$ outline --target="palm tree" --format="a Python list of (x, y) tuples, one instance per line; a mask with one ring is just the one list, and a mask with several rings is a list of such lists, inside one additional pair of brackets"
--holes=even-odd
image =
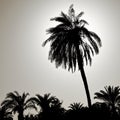
[(13, 120), (13, 118), (11, 117), (13, 117), (11, 112), (8, 112), (6, 109), (6, 107), (1, 107), (0, 110), (0, 120)]
[(42, 112), (45, 112), (49, 110), (50, 106), (50, 105), (54, 99), (54, 97), (49, 95), (51, 94), (49, 92), (48, 94), (44, 94), (44, 96), (42, 96), (38, 94), (36, 94), (36, 97), (33, 97), (28, 100), (32, 101), (30, 102), (36, 104), (40, 107)]
[(4, 107), (6, 107), (7, 110), (11, 112), (15, 112), (14, 113), (18, 112), (18, 120), (23, 120), (24, 116), (24, 110), (28, 109), (26, 108), (30, 108), (33, 107), (31, 108), (35, 107), (27, 100), (26, 99), (29, 94), (28, 93), (24, 93), (21, 95), (16, 91), (12, 92), (11, 92), (7, 94), (6, 98), (2, 103), (1, 105)]
[[(66, 117), (68, 117), (66, 119), (74, 120), (81, 119), (82, 118), (86, 120), (88, 118), (89, 118), (88, 115), (88, 108), (83, 106), (83, 104), (79, 103), (74, 103), (70, 104), (69, 108), (66, 113)], [(87, 117), (87, 118), (85, 117), (86, 115)]]
[(113, 112), (111, 113), (115, 115), (118, 111), (120, 106), (120, 87), (119, 86), (115, 87), (111, 86), (107, 86), (103, 88), (105, 88), (105, 90), (100, 90), (100, 92), (96, 92), (95, 95), (95, 97), (93, 98), (101, 100), (108, 105), (110, 109), (110, 110)]
[(111, 116), (110, 111), (107, 104), (99, 102), (95, 102), (97, 103), (92, 104), (91, 111), (90, 110), (90, 114), (92, 118), (92, 119), (101, 120), (111, 120)]
[(88, 30), (85, 26), (87, 24), (89, 24), (84, 20), (79, 18), (83, 15), (83, 12), (79, 12), (81, 13), (77, 15), (75, 15), (75, 12), (73, 8), (73, 5), (71, 5), (68, 12), (68, 15), (62, 12), (61, 11), (61, 16), (50, 19), (53, 20), (60, 22), (60, 24), (47, 30), (47, 32), (51, 34), (51, 35), (47, 40), (43, 42), (43, 46), (47, 45), (46, 44), (46, 43), (51, 42), (51, 44), (49, 54), (49, 58), (51, 61), (51, 62), (55, 61), (56, 65), (56, 67), (58, 67), (62, 65), (66, 70), (67, 67), (68, 71), (76, 72), (76, 67), (78, 67), (78, 69), (81, 73), (81, 74), (85, 88), (87, 97), (88, 105), (90, 108), (91, 104), (90, 94), (89, 92), (87, 80), (84, 69), (84, 61), (86, 61), (86, 66), (88, 63), (89, 62), (91, 66), (92, 60), (92, 55), (100, 53), (99, 52), (99, 46), (101, 46), (101, 41), (99, 37), (96, 33), (93, 32)]
[(37, 104), (40, 108), (39, 118), (40, 117), (45, 118), (43, 117), (47, 118), (46, 117), (48, 118), (52, 115), (54, 114), (54, 116), (59, 114), (60, 115), (63, 111), (64, 113), (64, 109), (61, 107), (62, 103), (61, 101), (60, 103), (60, 100), (54, 96), (50, 96), (50, 93), (46, 94), (43, 95), (45, 96), (42, 96), (38, 94), (37, 93), (36, 97), (33, 97), (29, 99), (30, 101), (31, 102), (35, 104), (33, 105)]
[(79, 103), (72, 103), (71, 105), (70, 103), (69, 110), (72, 111), (81, 111), (79, 110), (83, 109), (83, 104)]

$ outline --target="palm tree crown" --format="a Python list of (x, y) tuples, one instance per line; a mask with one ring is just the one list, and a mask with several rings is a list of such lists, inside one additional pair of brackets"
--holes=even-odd
[(49, 112), (50, 109), (55, 107), (60, 108), (61, 108), (62, 102), (58, 101), (60, 100), (54, 96), (50, 96), (50, 93), (46, 94), (43, 95), (45, 96), (42, 96), (38, 94), (37, 93), (36, 97), (33, 97), (29, 99), (31, 103), (37, 104), (41, 109), (41, 112)]
[(115, 104), (115, 106), (119, 104), (120, 104), (120, 87), (119, 86), (115, 87), (111, 86), (107, 86), (103, 88), (105, 88), (105, 92), (104, 90), (100, 90), (100, 92), (96, 92), (95, 95), (94, 99), (95, 97), (95, 99), (99, 99), (110, 105), (113, 104)]
[(40, 108), (39, 114), (38, 115), (39, 119), (44, 118), (45, 120), (48, 119), (54, 119), (52, 118), (60, 119), (62, 114), (64, 113), (64, 108), (62, 108), (62, 102), (60, 102), (60, 100), (54, 96), (50, 96), (49, 92), (48, 94), (44, 94), (44, 96), (42, 96), (38, 94), (37, 93), (36, 97), (34, 97), (30, 98), (30, 100), (34, 105), (38, 105)]
[(24, 110), (31, 107), (34, 108), (34, 107), (30, 102), (29, 103), (27, 99), (26, 101), (26, 99), (29, 94), (28, 93), (24, 93), (21, 95), (16, 91), (12, 92), (11, 92), (7, 94), (6, 98), (2, 103), (1, 105), (4, 107), (6, 107), (7, 110), (11, 112), (15, 112), (14, 113), (18, 112), (18, 119), (21, 120), (22, 120), (24, 116), (23, 115)]
[(96, 92), (95, 95), (95, 97), (93, 98), (101, 100), (108, 105), (113, 112), (117, 112), (120, 106), (120, 87), (119, 86), (115, 87), (111, 86), (107, 86), (103, 88), (105, 88), (105, 92), (104, 90), (100, 90), (100, 92)]
[[(56, 65), (56, 67), (59, 67), (61, 64), (64, 68), (68, 68), (68, 70), (72, 70), (74, 72), (76, 69), (76, 63), (79, 62), (77, 63), (82, 62), (80, 63), (82, 64), (77, 66), (79, 67), (83, 66), (84, 62), (83, 59), (85, 59), (87, 65), (88, 61), (89, 61), (90, 65), (92, 61), (91, 55), (94, 55), (94, 53), (98, 54), (99, 53), (99, 49), (98, 46), (101, 46), (101, 41), (97, 34), (91, 31), (88, 31), (86, 27), (85, 28), (85, 24), (88, 24), (86, 20), (80, 19), (83, 14), (83, 12), (79, 12), (81, 13), (77, 15), (75, 15), (75, 12), (73, 8), (73, 5), (71, 5), (68, 12), (68, 15), (62, 12), (61, 11), (61, 16), (50, 19), (53, 20), (60, 22), (60, 24), (55, 27), (49, 29), (46, 31), (52, 35), (43, 43), (43, 46), (45, 46), (47, 42), (51, 41), (51, 45), (49, 53), (49, 58), (51, 61), (51, 62), (55, 61)], [(78, 58), (79, 56), (79, 60)]]
[(72, 105), (71, 103), (69, 107), (70, 109), (68, 110), (75, 111), (81, 111), (79, 110), (83, 109), (83, 104), (79, 103), (72, 103)]

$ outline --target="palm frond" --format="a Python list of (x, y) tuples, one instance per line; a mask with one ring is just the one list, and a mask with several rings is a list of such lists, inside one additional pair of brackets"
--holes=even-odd
[(70, 24), (67, 25), (71, 25), (72, 21), (70, 17), (71, 16), (69, 16), (63, 12), (61, 12), (61, 16)]
[(16, 96), (20, 96), (20, 94), (16, 91), (12, 92), (16, 94)]
[(19, 101), (19, 96), (16, 96), (19, 94), (15, 94), (18, 92), (13, 92), (15, 93), (11, 92), (7, 94), (6, 99), (11, 99), (15, 101)]
[(16, 107), (15, 105), (12, 109), (12, 112), (14, 112), (14, 114), (18, 112), (19, 114), (19, 109), (20, 111), (18, 104)]
[(99, 99), (103, 101), (104, 103), (104, 101), (108, 103), (108, 104), (113, 106), (114, 104), (115, 107), (119, 106), (120, 98), (120, 90), (119, 86), (115, 87), (111, 86), (106, 86), (104, 87), (105, 91), (101, 90), (99, 91), (101, 92), (96, 92), (95, 95), (94, 99), (95, 97), (95, 99)]
[(83, 11), (79, 13), (76, 17), (79, 21), (79, 18), (85, 13)]
[(29, 109), (35, 109), (37, 112), (37, 107), (35, 106), (36, 105), (31, 102), (29, 102), (25, 107), (24, 105), (24, 110)]
[(91, 52), (93, 56), (94, 53), (91, 47), (89, 47), (91, 46), (86, 43), (85, 43), (81, 46), (83, 46), (84, 55), (85, 61), (86, 59), (86, 64), (88, 64), (88, 60), (91, 66), (92, 61), (91, 54)]
[(61, 11), (61, 16), (49, 19), (52, 21), (55, 20), (55, 21), (60, 22), (65, 25), (67, 26), (71, 26), (71, 22), (72, 22), (69, 16), (62, 12)]
[[(93, 48), (93, 49), (97, 55), (99, 53), (99, 49), (97, 44), (96, 41), (95, 42), (93, 37), (92, 39), (93, 35), (92, 37), (90, 33), (85, 27), (81, 27), (83, 28), (81, 29), (83, 34), (85, 35)], [(95, 39), (96, 39), (96, 38), (95, 37)]]
[(14, 106), (15, 102), (12, 100), (4, 100), (1, 104), (1, 106), (7, 107), (7, 108), (11, 106)]
[(73, 8), (73, 4), (71, 4), (69, 8), (68, 13), (71, 19), (73, 18), (71, 17), (75, 17), (75, 12)]
[(40, 104), (40, 100), (38, 98), (34, 97), (33, 97), (29, 99), (28, 99), (27, 103), (30, 103), (39, 105)]
[(88, 22), (85, 20), (81, 19), (79, 22), (80, 26), (83, 27), (87, 24), (88, 26)]
[(24, 99), (25, 101), (26, 97), (30, 94), (29, 93), (25, 93), (25, 91), (22, 95), (22, 99)]
[(107, 102), (109, 98), (107, 97), (109, 96), (106, 96), (100, 93), (95, 93), (95, 95), (94, 99), (97, 99)]
[(100, 47), (102, 46), (102, 43), (100, 38), (96, 33), (89, 31), (91, 32), (89, 32), (92, 37), (95, 38), (95, 39)]

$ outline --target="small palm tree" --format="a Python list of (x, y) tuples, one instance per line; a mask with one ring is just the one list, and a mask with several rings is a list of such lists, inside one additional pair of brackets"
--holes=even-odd
[(61, 16), (50, 19), (53, 20), (60, 22), (60, 24), (55, 27), (49, 29), (46, 31), (52, 35), (45, 41), (44, 40), (43, 46), (47, 45), (46, 44), (46, 43), (51, 42), (51, 44), (49, 54), (49, 58), (51, 61), (51, 62), (55, 61), (56, 65), (56, 67), (58, 67), (62, 65), (66, 70), (67, 67), (68, 71), (76, 72), (76, 68), (78, 65), (78, 69), (81, 73), (81, 74), (85, 88), (88, 102), (88, 105), (90, 108), (91, 104), (90, 94), (89, 91), (87, 81), (84, 69), (84, 59), (86, 62), (86, 64), (90, 63), (91, 66), (92, 59), (92, 55), (100, 53), (99, 52), (99, 46), (101, 46), (101, 41), (99, 37), (96, 33), (93, 32), (88, 30), (85, 26), (87, 24), (88, 24), (86, 20), (80, 19), (83, 14), (83, 12), (79, 12), (81, 13), (77, 15), (75, 15), (75, 12), (73, 8), (73, 5), (71, 5), (68, 12), (68, 15), (62, 12), (61, 11)]
[(72, 111), (81, 111), (79, 110), (83, 109), (83, 104), (79, 103), (72, 103), (71, 105), (70, 103), (69, 110)]
[(18, 120), (23, 120), (24, 118), (24, 113), (23, 115), (24, 111), (24, 110), (28, 109), (26, 108), (32, 108), (30, 107), (34, 108), (34, 107), (31, 103), (26, 100), (26, 99), (29, 94), (28, 93), (24, 93), (21, 95), (16, 91), (12, 92), (11, 92), (7, 94), (6, 98), (2, 103), (1, 105), (4, 107), (6, 107), (7, 111), (14, 112), (14, 113), (18, 112)]
[(50, 96), (50, 93), (47, 94), (44, 94), (44, 96), (42, 96), (38, 94), (37, 93), (36, 97), (33, 97), (29, 99), (33, 104), (34, 102), (34, 106), (36, 103), (40, 108), (41, 109), (39, 115), (40, 118), (42, 115), (42, 118), (47, 117), (47, 119), (50, 114), (50, 116), (53, 115), (54, 112), (54, 116), (58, 114), (60, 114), (65, 111), (64, 110), (61, 106), (62, 105), (62, 101), (61, 103), (60, 100), (54, 96)]
[(7, 107), (1, 107), (0, 110), (0, 120), (13, 120), (13, 118), (12, 113), (7, 111), (6, 108)]
[(82, 118), (86, 120), (85, 116), (87, 116), (87, 108), (82, 105), (84, 104), (78, 103), (73, 103), (71, 104), (70, 104), (69, 108), (66, 113), (66, 117), (68, 117), (66, 119), (74, 120), (81, 119)]
[(50, 96), (50, 93), (46, 94), (43, 95), (45, 96), (42, 96), (38, 94), (37, 93), (36, 97), (33, 97), (29, 99), (30, 102), (36, 104), (41, 108), (41, 112), (47, 112), (51, 109), (49, 108), (59, 107), (57, 108), (61, 107), (62, 102), (58, 101), (60, 100), (54, 96)]
[(114, 114), (116, 114), (117, 113), (120, 106), (120, 87), (119, 86), (115, 87), (111, 86), (107, 86), (103, 88), (105, 88), (105, 90), (100, 90), (100, 92), (96, 92), (95, 95), (95, 97), (93, 98), (101, 100), (108, 105), (110, 109), (113, 113)]

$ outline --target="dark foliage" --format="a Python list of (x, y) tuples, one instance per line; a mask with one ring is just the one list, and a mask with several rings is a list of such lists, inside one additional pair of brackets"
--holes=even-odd
[(111, 114), (113, 118), (118, 119), (119, 118), (120, 110), (120, 87), (119, 86), (115, 87), (111, 86), (107, 86), (103, 88), (105, 88), (105, 90), (100, 90), (100, 92), (96, 92), (95, 95), (95, 97), (93, 98), (101, 100), (103, 103), (107, 105)]
[(13, 120), (12, 116), (13, 118), (12, 113), (12, 112), (7, 111), (6, 107), (1, 107), (0, 110), (0, 120)]
[(46, 94), (43, 96), (42, 96), (38, 94), (37, 93), (36, 97), (33, 97), (28, 100), (35, 105), (39, 106), (40, 108), (40, 110), (38, 114), (38, 119), (44, 119), (48, 120), (46, 119), (52, 119), (50, 120), (54, 119), (58, 120), (61, 119), (62, 116), (64, 112), (64, 108), (62, 108), (62, 102), (60, 102), (60, 100), (54, 96), (50, 96), (50, 94)]
[[(52, 94), (44, 94), (43, 96), (39, 94), (36, 95), (36, 97), (32, 97), (28, 99), (25, 100), (25, 101), (20, 98), (27, 98), (24, 96), (28, 95), (24, 93), (21, 95), (20, 96), (18, 92), (10, 92), (9, 95), (8, 93), (6, 98), (2, 103), (0, 109), (0, 120), (13, 120), (13, 116), (15, 111), (13, 111), (13, 105), (14, 107), (16, 106), (15, 102), (14, 105), (13, 102), (8, 102), (13, 100), (13, 98), (15, 97), (17, 100), (19, 95), (19, 100), (23, 100), (21, 102), (30, 107), (26, 107), (30, 109), (32, 105), (32, 109), (35, 109), (37, 113), (36, 114), (27, 112), (29, 113), (26, 115), (22, 114), (23, 116), (20, 120), (120, 120), (120, 101), (119, 92), (120, 90), (118, 86), (117, 87), (109, 86), (107, 87), (106, 85), (105, 90), (100, 90), (100, 92), (96, 92), (95, 94), (95, 98), (98, 99), (102, 100), (102, 102), (97, 102), (93, 104), (92, 105), (90, 108), (83, 105), (84, 104), (78, 103), (73, 103), (69, 105), (68, 109), (66, 109), (62, 107), (62, 103), (57, 97), (53, 96), (50, 95)], [(20, 118), (19, 117), (20, 111), (17, 110), (16, 112), (18, 112), (18, 119), (20, 119)], [(11, 95), (16, 95), (14, 97), (13, 96), (11, 98)], [(114, 108), (111, 107), (113, 107), (112, 105), (114, 102)], [(111, 97), (113, 101), (111, 103)]]
[[(73, 9), (73, 5), (71, 5), (68, 12), (68, 15), (62, 12), (61, 11), (61, 16), (50, 19), (53, 21), (53, 20), (58, 22), (61, 24), (59, 24), (55, 27), (53, 27), (47, 30), (48, 33), (52, 35), (43, 43), (43, 46), (45, 46), (47, 42), (51, 42), (49, 54), (49, 58), (51, 61), (51, 62), (55, 61), (56, 65), (56, 67), (58, 67), (62, 65), (65, 69), (72, 70), (73, 73), (75, 71), (77, 66), (76, 64), (78, 63), (79, 70), (84, 65), (84, 61), (85, 59), (87, 65), (89, 61), (90, 65), (92, 61), (92, 55), (100, 53), (99, 52), (99, 46), (101, 46), (101, 41), (99, 37), (96, 33), (93, 32), (88, 30), (85, 26), (87, 24), (88, 24), (86, 20), (81, 19), (81, 15), (82, 16), (84, 12), (81, 12), (77, 15), (75, 15), (75, 10)], [(80, 61), (80, 65), (79, 63), (78, 61)], [(79, 60), (78, 58), (79, 55)]]
[(11, 112), (16, 113), (17, 111), (18, 115), (18, 120), (23, 120), (24, 118), (24, 110), (26, 110), (28, 108), (34, 108), (34, 106), (33, 105), (29, 103), (30, 102), (26, 100), (26, 99), (29, 94), (28, 93), (24, 93), (21, 95), (16, 91), (12, 92), (11, 92), (7, 94), (6, 98), (1, 104), (2, 108), (6, 108), (6, 111), (10, 112), (13, 113)]

